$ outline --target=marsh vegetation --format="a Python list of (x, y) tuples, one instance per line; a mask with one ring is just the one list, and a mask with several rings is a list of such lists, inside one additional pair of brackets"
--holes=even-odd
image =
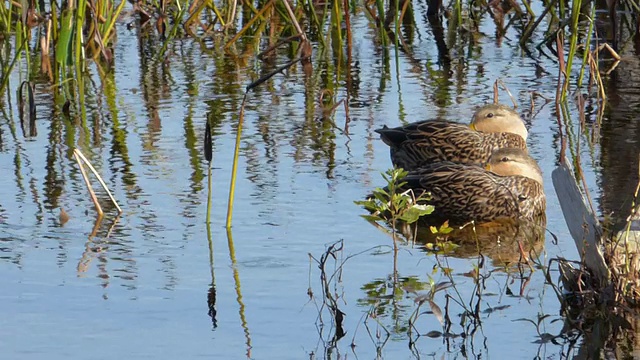
[[(283, 358), (404, 357), (451, 356), (508, 358), (517, 353), (543, 357), (571, 357), (579, 354), (632, 353), (635, 324), (626, 313), (606, 310), (632, 308), (637, 271), (631, 252), (613, 257), (610, 287), (603, 287), (579, 261), (571, 271), (561, 259), (580, 260), (550, 174), (563, 162), (572, 164), (569, 174), (601, 228), (612, 234), (632, 234), (637, 191), (640, 126), (637, 120), (640, 40), (636, 2), (424, 1), (138, 1), (83, 0), (58, 2), (0, 1), (0, 246), (3, 323), (0, 338), (7, 357), (77, 358), (99, 348), (105, 357), (158, 357)], [(355, 202), (388, 183), (379, 174), (395, 179), (387, 149), (374, 130), (437, 117), (467, 123), (477, 107), (495, 100), (515, 107), (529, 128), (528, 152), (541, 165), (548, 202), (546, 226), (467, 227), (463, 228), (372, 225), (360, 217), (364, 212)], [(77, 148), (96, 169), (122, 209), (121, 216), (105, 190), (94, 189), (105, 214), (98, 220), (74, 153)], [(418, 213), (439, 210), (419, 207), (408, 212), (392, 211), (401, 220), (413, 220)], [(568, 284), (579, 284), (576, 303), (560, 296)], [(398, 209), (414, 200), (410, 196), (397, 199)]]

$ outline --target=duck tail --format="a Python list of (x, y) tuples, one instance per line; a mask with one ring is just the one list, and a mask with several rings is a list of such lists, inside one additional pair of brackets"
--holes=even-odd
[(406, 132), (402, 131), (401, 129), (395, 128), (390, 128), (385, 125), (382, 128), (374, 130), (376, 133), (380, 134), (380, 137), (385, 144), (392, 147), (396, 146), (407, 140), (408, 140)]

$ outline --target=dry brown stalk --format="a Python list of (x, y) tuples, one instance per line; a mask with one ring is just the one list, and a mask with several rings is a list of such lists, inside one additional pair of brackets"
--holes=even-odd
[[(84, 156), (80, 150), (76, 148), (74, 151), (74, 155), (81, 158), (87, 165), (94, 174), (103, 188), (107, 193), (112, 202), (118, 211), (119, 214), (121, 214), (122, 210), (117, 203), (117, 202), (105, 183), (95, 168), (91, 164), (88, 159)], [(87, 182), (87, 187), (92, 191), (89, 183), (88, 182), (88, 178), (85, 177), (85, 182)], [(95, 193), (91, 195), (95, 198)], [(80, 163), (81, 171), (83, 168)], [(84, 169), (83, 174), (84, 176)]]
[(308, 40), (306, 36), (298, 22), (296, 17), (287, 0), (283, 0), (283, 3), (292, 22), (298, 34), (300, 34), (303, 42), (307, 42)]
[(95, 207), (99, 218), (102, 218), (104, 213), (100, 205), (94, 192), (85, 169), (83, 165), (80, 157), (76, 151), (74, 151), (74, 156), (80, 168), (82, 175)]
[(512, 102), (514, 108), (518, 108), (517, 102), (516, 101), (506, 84), (500, 79), (496, 80), (496, 86), (497, 88), (497, 84), (500, 83), (509, 96)]

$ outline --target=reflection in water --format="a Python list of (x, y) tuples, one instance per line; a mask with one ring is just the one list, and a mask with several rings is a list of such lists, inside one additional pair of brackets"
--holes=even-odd
[[(406, 340), (415, 356), (432, 344), (424, 344), (431, 338), (435, 338), (444, 344), (448, 353), (460, 351), (469, 353), (465, 356), (484, 357), (491, 352), (488, 346), (489, 335), (482, 331), (483, 324), (495, 313), (503, 311), (511, 306), (507, 299), (512, 298), (516, 303), (521, 299), (528, 301), (534, 300), (528, 294), (527, 287), (535, 270), (528, 267), (519, 267), (505, 274), (497, 269), (491, 270), (480, 256), (472, 270), (462, 275), (471, 280), (474, 287), (472, 291), (460, 281), (454, 281), (451, 272), (457, 270), (450, 268), (447, 258), (443, 257), (424, 280), (417, 276), (400, 276), (395, 284), (393, 275), (389, 275), (385, 278), (376, 278), (362, 286), (362, 290), (366, 293), (366, 297), (358, 300), (358, 305), (369, 308), (364, 325), (370, 333), (379, 334), (384, 331), (395, 341)], [(385, 346), (386, 340), (380, 341), (380, 335), (375, 343), (379, 351)], [(520, 288), (515, 291), (510, 288), (515, 284)], [(370, 319), (374, 319), (373, 328), (369, 329), (371, 323)]]
[(214, 258), (213, 243), (212, 239), (210, 222), (207, 221), (206, 224), (207, 237), (209, 250), (209, 254), (211, 277), (211, 281), (209, 289), (207, 293), (207, 299), (208, 315), (211, 317), (213, 329), (217, 328), (217, 321), (216, 314), (217, 316), (216, 303), (216, 294), (215, 275)]
[[(396, 231), (411, 243), (425, 245), (424, 249), (430, 252), (443, 253), (447, 255), (462, 258), (473, 258), (479, 256), (486, 256), (491, 258), (495, 267), (508, 267), (522, 262), (526, 262), (530, 259), (537, 260), (542, 253), (545, 243), (546, 217), (542, 216), (534, 221), (524, 220), (507, 220), (481, 224), (474, 224), (470, 223), (463, 226), (453, 228), (450, 233), (439, 232), (437, 228), (422, 224), (418, 222), (411, 224), (399, 221), (396, 226)], [(376, 223), (371, 224), (386, 232), (387, 230)]]
[(609, 80), (605, 83), (608, 95), (608, 100), (605, 117), (602, 122), (601, 133), (601, 144), (600, 165), (602, 169), (600, 177), (600, 186), (602, 193), (600, 204), (604, 216), (612, 215), (615, 232), (620, 231), (630, 213), (634, 193), (639, 180), (640, 144), (640, 123), (637, 116), (640, 105), (640, 92), (636, 79), (640, 77), (640, 60), (635, 56), (629, 56), (612, 72)]
[(242, 328), (243, 328), (246, 340), (246, 347), (247, 345), (246, 354), (247, 358), (251, 358), (251, 351), (252, 347), (251, 342), (251, 337), (247, 321), (245, 315), (245, 305), (242, 298), (241, 286), (238, 268), (236, 259), (235, 254), (235, 249), (233, 241), (232, 232), (231, 228), (227, 226), (227, 231), (226, 231), (228, 243), (230, 260), (232, 264), (234, 281), (235, 281), (235, 286), (237, 298), (236, 297), (239, 307), (239, 312)]
[[(0, 221), (25, 226), (19, 236), (6, 236), (0, 229), (0, 258), (25, 272), (38, 272), (49, 262), (62, 269), (48, 280), (66, 285), (63, 291), (72, 292), (79, 279), (66, 279), (64, 274), (83, 277), (81, 284), (88, 284), (93, 266), (100, 286), (113, 288), (115, 284), (137, 290), (132, 297), (154, 297), (151, 288), (164, 290), (162, 297), (176, 297), (189, 283), (178, 284), (181, 264), (190, 277), (194, 242), (203, 229), (196, 224), (202, 213), (204, 172), (200, 141), (206, 114), (213, 127), (213, 139), (217, 146), (214, 164), (227, 180), (230, 156), (227, 150), (234, 137), (244, 85), (291, 59), (293, 47), (278, 49), (265, 61), (253, 60), (253, 51), (277, 39), (257, 36), (241, 39), (233, 55), (221, 50), (225, 38), (220, 34), (209, 34), (200, 42), (181, 38), (169, 43), (137, 24), (131, 31), (118, 27), (114, 68), (105, 69), (100, 64), (90, 65), (81, 81), (86, 85), (82, 110), (63, 117), (64, 93), (26, 66), (17, 66), (17, 77), (35, 80), (39, 134), (27, 142), (19, 133), (10, 96), (0, 95), (0, 166), (5, 175), (0, 192)], [(424, 4), (417, 2), (408, 7), (401, 29), (406, 48), (394, 55), (392, 47), (381, 45), (366, 17), (354, 18), (353, 46), (345, 46), (329, 36), (323, 38), (332, 44), (318, 44), (311, 73), (296, 66), (252, 91), (242, 140), (241, 167), (245, 182), (239, 192), (249, 194), (250, 212), (273, 215), (275, 226), (266, 231), (251, 213), (243, 215), (243, 235), (250, 233), (258, 243), (264, 238), (283, 238), (299, 252), (286, 254), (294, 265), (300, 254), (339, 232), (346, 237), (363, 229), (351, 223), (349, 206), (369, 180), (371, 174), (381, 169), (372, 130), (383, 120), (415, 121), (434, 114), (454, 118), (462, 107), (485, 102), (490, 96), (488, 83), (499, 77), (516, 75), (524, 77), (529, 63), (516, 56), (522, 49), (499, 34), (500, 47), (495, 51), (489, 31), (477, 36), (474, 27), (486, 26), (489, 15), (476, 14), (469, 29), (455, 15), (443, 23), (438, 17), (413, 18), (413, 12)], [(607, 213), (629, 204), (617, 197), (637, 180), (638, 125), (633, 116), (638, 104), (634, 87), (636, 60), (625, 61), (609, 80), (611, 111), (602, 128), (603, 207)], [(545, 238), (539, 228), (519, 225), (490, 228), (475, 227), (436, 237), (426, 227), (404, 235), (415, 241), (437, 243), (447, 240), (458, 244), (447, 259), (472, 258), (482, 253), (492, 258), (496, 267), (517, 263), (523, 255), (542, 252)], [(360, 305), (377, 306), (372, 316), (393, 318), (390, 328), (405, 331), (409, 328), (396, 320), (413, 314), (415, 294), (429, 290), (421, 268), (419, 276), (405, 271), (394, 288), (392, 275), (355, 272), (356, 283), (368, 292)], [(86, 193), (71, 157), (74, 147), (81, 147), (123, 201), (127, 212), (121, 223), (97, 226), (87, 241), (78, 238), (92, 226), (83, 215)], [(216, 287), (213, 245), (209, 223), (207, 229), (211, 282), (207, 290), (208, 313), (216, 329), (224, 300)], [(253, 347), (246, 316), (231, 231), (227, 234), (240, 321), (249, 358)], [(295, 213), (295, 218), (286, 219), (279, 210), (313, 202), (286, 189), (293, 184), (302, 189), (324, 189), (328, 178), (332, 199), (314, 198), (313, 211)], [(73, 230), (68, 239), (48, 234), (58, 228), (53, 212), (64, 206), (75, 218), (64, 228)], [(545, 76), (534, 88), (522, 81), (512, 88), (514, 93), (551, 92), (544, 83), (555, 83)], [(517, 276), (509, 271), (488, 274), (505, 284)], [(263, 344), (263, 324), (253, 323), (254, 342)], [(344, 100), (349, 105), (348, 116), (340, 105), (333, 113), (325, 110)], [(21, 280), (7, 277), (16, 288), (27, 293), (33, 289), (21, 288)], [(106, 344), (118, 338), (107, 323)], [(233, 339), (233, 335), (217, 331), (218, 342)], [(345, 215), (345, 224), (335, 225), (333, 213)], [(474, 334), (471, 320), (458, 333)], [(249, 6), (243, 6), (243, 24), (251, 18)], [(64, 264), (77, 261), (77, 272), (65, 270)], [(266, 298), (280, 296), (279, 289), (267, 289)], [(109, 315), (129, 314), (128, 308), (112, 310)], [(464, 356), (475, 353), (472, 345), (464, 344)], [(353, 310), (344, 323), (349, 336), (349, 321), (357, 316)], [(537, 129), (541, 146), (546, 146), (545, 133)], [(462, 318), (481, 318), (464, 309)], [(554, 68), (555, 63), (535, 58), (542, 65)], [(295, 338), (285, 344), (298, 348)], [(384, 342), (375, 344), (380, 356)], [(59, 343), (46, 344), (48, 352)], [(58, 329), (72, 332), (65, 323)], [(435, 301), (445, 309), (443, 297)], [(72, 316), (73, 312), (61, 310), (63, 316)], [(288, 281), (299, 286), (297, 276)], [(277, 20), (267, 26), (281, 27)]]
[(368, 316), (374, 318), (382, 319), (387, 318), (391, 319), (392, 325), (390, 329), (395, 338), (404, 336), (408, 329), (409, 323), (408, 318), (416, 307), (410, 302), (402, 301), (406, 294), (420, 292), (428, 290), (430, 286), (428, 282), (421, 280), (416, 276), (398, 276), (395, 286), (393, 275), (389, 275), (385, 278), (377, 278), (363, 285), (361, 289), (366, 293), (366, 297), (358, 299), (358, 305), (370, 308)]
[[(409, 346), (414, 354), (419, 354), (427, 338), (442, 338), (448, 353), (461, 348), (475, 356), (483, 357), (490, 353), (486, 335), (481, 331), (483, 322), (496, 311), (503, 311), (511, 306), (502, 299), (509, 298), (532, 300), (527, 288), (535, 270), (528, 260), (538, 261), (544, 246), (546, 220), (543, 216), (535, 221), (510, 221), (476, 225), (470, 224), (447, 233), (434, 233), (430, 227), (404, 223), (398, 224), (397, 229), (411, 243), (424, 244), (430, 255), (435, 251), (437, 263), (424, 279), (420, 276), (399, 276), (389, 275), (384, 278), (375, 278), (361, 287), (367, 296), (358, 300), (358, 304), (369, 308), (367, 318), (375, 319), (375, 332), (387, 331), (393, 339), (409, 339)], [(451, 257), (476, 259), (471, 269), (461, 275), (472, 280), (475, 287), (471, 293), (454, 274), (464, 270), (450, 267)], [(424, 321), (421, 316), (435, 317), (442, 325), (441, 331), (434, 320)], [(492, 259), (492, 267), (485, 264), (485, 256)], [(517, 291), (511, 288), (515, 282), (518, 287)], [(524, 262), (530, 266), (520, 266)], [(376, 346), (385, 346), (378, 342)]]
[(428, 227), (416, 225), (411, 227), (407, 230), (403, 229), (403, 235), (414, 242), (422, 244), (433, 244), (437, 247), (441, 243), (449, 242), (456, 245), (449, 255), (462, 258), (471, 258), (481, 255), (491, 258), (495, 267), (501, 267), (513, 265), (523, 261), (527, 262), (529, 258), (536, 260), (541, 254), (544, 248), (546, 219), (542, 217), (534, 221), (525, 220), (515, 221), (510, 220), (476, 225), (468, 224), (447, 234), (435, 233)]
[[(97, 233), (104, 218), (103, 216), (97, 216), (92, 232), (88, 237), (87, 243), (86, 241), (85, 246), (85, 250), (82, 255), (78, 263), (77, 268), (78, 276), (86, 272), (92, 260), (95, 255), (103, 252), (104, 248), (99, 244), (95, 240)], [(114, 220), (107, 233), (105, 237), (100, 237), (100, 243), (107, 242), (109, 238), (114, 227), (118, 221), (120, 217), (116, 217)]]

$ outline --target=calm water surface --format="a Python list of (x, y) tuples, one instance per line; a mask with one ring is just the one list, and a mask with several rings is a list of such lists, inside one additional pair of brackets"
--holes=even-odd
[[(548, 228), (559, 240), (556, 245), (548, 235), (540, 261), (558, 257), (579, 258), (566, 226), (550, 179), (559, 157), (558, 125), (554, 106), (537, 97), (533, 113), (529, 112), (532, 91), (554, 98), (557, 69), (555, 62), (541, 55), (523, 55), (513, 28), (498, 42), (491, 18), (480, 20), (482, 36), (450, 49), (450, 68), (440, 62), (433, 34), (425, 19), (419, 19), (413, 55), (390, 52), (390, 61), (385, 61), (365, 16), (354, 17), (354, 46), (350, 80), (341, 74), (334, 92), (336, 102), (350, 96), (348, 134), (344, 132), (346, 114), (343, 106), (324, 120), (318, 102), (321, 91), (336, 76), (335, 55), (315, 48), (312, 74), (307, 77), (299, 65), (250, 92), (243, 131), (231, 239), (224, 227), (236, 129), (244, 86), (273, 69), (250, 56), (239, 62), (187, 39), (173, 42), (167, 63), (153, 61), (161, 41), (119, 25), (114, 75), (100, 76), (97, 67), (91, 67), (91, 83), (87, 83), (86, 122), (77, 116), (65, 117), (47, 82), (36, 82), (38, 136), (25, 138), (20, 129), (15, 98), (17, 84), (25, 78), (26, 62), (11, 77), (11, 104), (3, 100), (4, 115), (0, 120), (0, 268), (0, 346), (7, 359), (134, 358), (298, 359), (303, 358), (404, 358), (421, 357), (560, 358), (569, 354), (568, 345), (538, 342), (540, 333), (560, 334), (559, 302), (539, 269), (505, 270), (496, 259), (487, 259), (480, 272), (486, 276), (479, 309), (481, 323), (474, 329), (459, 325), (462, 306), (450, 304), (451, 332), (472, 334), (465, 338), (419, 337), (411, 349), (407, 335), (408, 318), (416, 307), (413, 293), (403, 292), (394, 307), (387, 297), (393, 271), (392, 239), (359, 217), (364, 211), (354, 203), (383, 182), (379, 174), (391, 166), (387, 148), (372, 131), (378, 127), (438, 117), (467, 121), (476, 107), (492, 100), (492, 82), (502, 78), (513, 94), (530, 127), (529, 150), (545, 172)], [(633, 160), (616, 166), (602, 160), (638, 150), (638, 127), (630, 115), (639, 106), (636, 97), (618, 100), (630, 109), (605, 118), (601, 144), (575, 133), (588, 183), (602, 212), (613, 211), (606, 200), (618, 193), (598, 190), (633, 183)], [(399, 276), (418, 291), (430, 281), (447, 281), (438, 264), (450, 268), (457, 286), (447, 292), (470, 307), (477, 302), (473, 279), (465, 275), (479, 265), (480, 258), (435, 257), (416, 245), (402, 245), (398, 257)], [(116, 222), (112, 208), (93, 237), (95, 211), (72, 155), (75, 145), (88, 156), (107, 182), (125, 212)], [(344, 316), (345, 337), (328, 349), (335, 328), (323, 300), (320, 272), (316, 263), (330, 243), (345, 241), (337, 262), (330, 258), (326, 266), (330, 276), (344, 258), (341, 276), (329, 285)], [(205, 223), (207, 207), (207, 165), (201, 149), (208, 112), (214, 125), (213, 196), (210, 232)], [(435, 315), (422, 314), (415, 327), (423, 334), (443, 330)], [(623, 150), (603, 146), (624, 135), (629, 146)], [(611, 93), (626, 83), (607, 78)], [(538, 328), (525, 320), (548, 315)], [(61, 226), (59, 209), (67, 211), (71, 219)], [(274, 57), (276, 65), (288, 61), (284, 51)], [(604, 164), (619, 168), (601, 176)], [(445, 309), (444, 291), (434, 301)], [(631, 63), (617, 71), (635, 71)], [(103, 204), (109, 203), (105, 194), (99, 192)]]

